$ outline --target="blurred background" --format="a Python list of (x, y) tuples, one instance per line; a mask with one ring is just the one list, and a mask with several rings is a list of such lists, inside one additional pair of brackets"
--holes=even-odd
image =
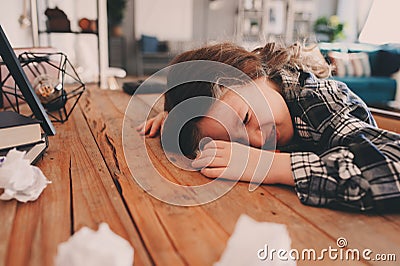
[[(4, 3), (0, 11), (0, 23), (5, 31), (13, 47), (52, 47), (67, 54), (84, 82), (99, 82), (101, 87), (106, 88), (110, 86), (109, 77), (140, 77), (147, 76), (166, 66), (171, 58), (182, 51), (221, 41), (232, 41), (250, 49), (261, 45), (267, 41), (278, 41), (288, 44), (298, 41), (318, 44), (324, 57), (340, 63), (340, 56), (349, 52), (366, 52), (369, 60), (369, 70), (362, 73), (356, 67), (350, 72), (338, 72), (338, 78), (377, 76), (375, 62), (371, 62), (371, 51), (387, 51), (399, 55), (400, 32), (395, 28), (400, 25), (397, 12), (400, 8), (400, 1), (396, 0), (159, 0), (68, 0), (17, 0)], [(389, 62), (393, 67), (384, 75), (395, 82), (394, 87), (383, 101), (395, 100), (398, 84), (398, 61)], [(333, 52), (339, 52), (339, 60), (336, 56)], [(365, 79), (360, 84), (367, 84)], [(345, 58), (346, 63), (351, 59)]]

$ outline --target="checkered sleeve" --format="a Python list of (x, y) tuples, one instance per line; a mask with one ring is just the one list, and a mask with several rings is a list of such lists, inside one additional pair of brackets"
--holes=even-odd
[(363, 102), (347, 88), (346, 84), (325, 80), (318, 80), (311, 76), (302, 89), (292, 95), (288, 100), (297, 133), (301, 142), (313, 144), (313, 151), (291, 152), (291, 163), (295, 184), (296, 191), (301, 202), (308, 205), (331, 207), (342, 207), (360, 210), (380, 209), (388, 202), (400, 202), (400, 135), (377, 128), (372, 116)]
[(321, 206), (346, 207), (363, 211), (375, 208), (385, 207), (383, 203), (391, 199), (399, 200), (400, 196), (400, 137), (396, 134), (375, 128), (366, 128), (357, 132), (348, 146), (340, 146), (332, 148), (320, 155), (310, 152), (297, 152), (291, 153), (291, 161), (297, 195), (303, 204)]

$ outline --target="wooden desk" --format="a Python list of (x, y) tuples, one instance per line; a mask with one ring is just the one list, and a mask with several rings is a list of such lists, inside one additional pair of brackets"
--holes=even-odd
[[(128, 240), (135, 249), (135, 265), (211, 265), (219, 259), (240, 215), (244, 213), (256, 220), (287, 224), (293, 247), (300, 250), (314, 248), (319, 251), (330, 246), (336, 248), (336, 238), (345, 237), (352, 249), (370, 249), (375, 253), (394, 253), (400, 261), (400, 214), (383, 215), (351, 213), (303, 206), (291, 188), (280, 186), (261, 186), (253, 192), (248, 192), (248, 184), (240, 183), (220, 199), (198, 207), (182, 207), (169, 205), (154, 198), (142, 190), (132, 177), (124, 158), (121, 135), (123, 118), (130, 96), (119, 91), (108, 91), (89, 86), (67, 123), (56, 125), (57, 135), (49, 139), (50, 147), (44, 158), (38, 165), (51, 182), (37, 201), (23, 204), (15, 201), (0, 202), (0, 265), (52, 265), (58, 244), (68, 239), (70, 235), (85, 225), (95, 230), (102, 221), (108, 223), (113, 231)], [(153, 161), (161, 167), (166, 175), (181, 184), (198, 184), (207, 182), (206, 178), (196, 172), (188, 172), (177, 169), (166, 162), (157, 139), (147, 139), (147, 145)], [(370, 265), (377, 262), (363, 260), (346, 262), (350, 265)], [(323, 265), (345, 264), (345, 261), (333, 261), (326, 259)], [(139, 111), (152, 96), (141, 96), (143, 101), (137, 107)], [(146, 155), (144, 150), (137, 150), (138, 158)], [(299, 261), (298, 265), (308, 265), (311, 261)], [(146, 167), (140, 172), (146, 176)], [(391, 263), (377, 263), (382, 266)], [(143, 140), (137, 135), (137, 141)]]

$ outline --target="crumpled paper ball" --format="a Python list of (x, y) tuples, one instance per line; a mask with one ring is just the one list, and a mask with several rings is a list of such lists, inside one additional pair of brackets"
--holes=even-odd
[(29, 160), (24, 158), (25, 153), (12, 148), (7, 154), (6, 157), (1, 157), (0, 162), (0, 188), (4, 189), (3, 193), (0, 197), (1, 200), (9, 200), (14, 198), (21, 202), (33, 201), (38, 198), (46, 186), (50, 183), (39, 168), (30, 164)]
[[(289, 257), (288, 253), (291, 249), (291, 240), (286, 225), (268, 222), (257, 222), (245, 214), (242, 214), (236, 223), (234, 231), (229, 239), (226, 247), (219, 261), (212, 266), (221, 266), (242, 265), (251, 266), (278, 265), (295, 266), (296, 262)], [(283, 257), (288, 259), (279, 259), (277, 253), (273, 254), (272, 249), (279, 251), (281, 249), (288, 252)]]
[(99, 227), (98, 231), (94, 231), (85, 226), (68, 239), (69, 240), (59, 245), (57, 255), (55, 261), (55, 266), (107, 266), (111, 265), (116, 266), (129, 266), (133, 265), (134, 257), (134, 251), (128, 241), (111, 231), (107, 223), (102, 223)]

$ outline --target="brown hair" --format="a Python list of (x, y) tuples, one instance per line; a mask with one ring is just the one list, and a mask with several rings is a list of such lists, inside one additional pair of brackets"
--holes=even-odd
[[(253, 80), (264, 76), (272, 80), (280, 86), (282, 86), (282, 75), (293, 78), (297, 78), (300, 70), (312, 72), (318, 76), (328, 76), (330, 70), (327, 63), (314, 55), (316, 51), (315, 46), (310, 48), (306, 48), (298, 43), (285, 47), (276, 43), (268, 43), (263, 47), (250, 51), (231, 43), (220, 43), (185, 52), (175, 57), (170, 63), (171, 68), (168, 79), (168, 88), (170, 88), (165, 94), (165, 99), (164, 110), (169, 112), (178, 104), (188, 99), (195, 97), (202, 96), (218, 98), (217, 88), (216, 84), (212, 82), (196, 81), (184, 83), (171, 88), (170, 77), (176, 75), (187, 76), (200, 71), (213, 71), (209, 69), (190, 69), (192, 68), (179, 69), (179, 73), (175, 73), (174, 65), (183, 62), (199, 60), (206, 60), (218, 62), (226, 64), (238, 69)], [(201, 115), (205, 115), (210, 105), (201, 107), (202, 110), (196, 110), (199, 116), (190, 120), (184, 124), (179, 132), (179, 147), (169, 147), (165, 144), (164, 147), (174, 152), (178, 152), (177, 148), (181, 150), (184, 155), (193, 158), (198, 150), (198, 144), (202, 137), (199, 129), (197, 125), (201, 118)], [(181, 118), (177, 113), (174, 117), (169, 117), (171, 128), (177, 126)], [(177, 132), (164, 126), (163, 135), (174, 134)]]

